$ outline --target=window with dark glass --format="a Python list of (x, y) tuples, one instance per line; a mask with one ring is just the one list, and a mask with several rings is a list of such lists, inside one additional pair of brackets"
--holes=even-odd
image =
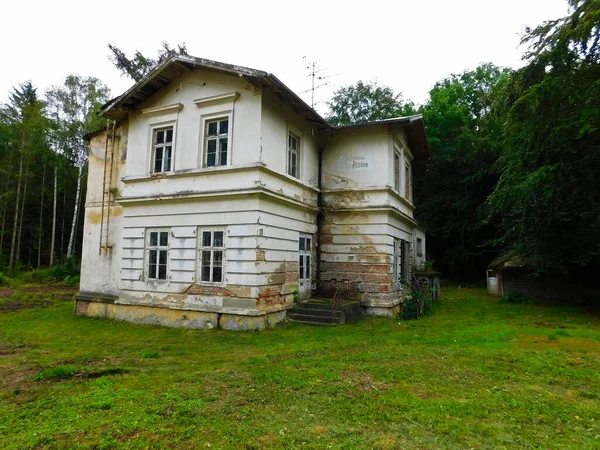
[(223, 118), (206, 122), (205, 143), (205, 150), (206, 154), (205, 159), (205, 167), (223, 166), (228, 164), (229, 118)]
[(224, 254), (225, 250), (224, 241), (224, 230), (202, 230), (200, 236), (201, 241), (200, 244), (200, 280), (203, 282), (210, 282), (219, 283), (223, 282), (224, 276)]
[(400, 154), (396, 152), (394, 152), (394, 188), (396, 191), (400, 191)]
[(290, 132), (288, 135), (288, 160), (287, 173), (292, 176), (298, 178), (299, 176), (299, 138)]
[(408, 248), (409, 242), (402, 239), (394, 239), (394, 256), (393, 260), (394, 264), (394, 282), (407, 281), (408, 279)]
[(312, 238), (309, 236), (300, 236), (299, 241), (299, 280), (311, 280), (312, 248)]
[(172, 170), (173, 142), (173, 127), (166, 127), (168, 128), (155, 129), (153, 135), (153, 173), (157, 173), (168, 172)]
[(148, 255), (147, 278), (155, 280), (166, 280), (168, 271), (169, 234), (169, 231), (150, 231), (148, 239)]

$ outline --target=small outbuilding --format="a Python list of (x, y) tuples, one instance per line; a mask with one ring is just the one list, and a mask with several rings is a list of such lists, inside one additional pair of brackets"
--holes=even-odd
[(576, 301), (581, 300), (582, 293), (581, 286), (572, 278), (566, 275), (558, 274), (543, 274), (535, 275), (535, 270), (527, 266), (519, 256), (511, 255), (503, 255), (494, 260), (487, 268), (487, 284), (488, 294), (502, 296), (513, 293), (519, 293), (532, 298), (557, 301)]

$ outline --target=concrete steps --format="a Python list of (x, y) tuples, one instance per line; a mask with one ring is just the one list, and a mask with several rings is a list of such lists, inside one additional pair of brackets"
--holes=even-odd
[(310, 301), (300, 303), (293, 308), (287, 311), (287, 317), (289, 321), (319, 325), (344, 324), (357, 319), (362, 315), (362, 310), (359, 302), (344, 303), (335, 312), (332, 303), (322, 303)]

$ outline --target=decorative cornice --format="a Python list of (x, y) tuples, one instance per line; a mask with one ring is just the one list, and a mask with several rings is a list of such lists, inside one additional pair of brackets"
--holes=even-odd
[(199, 107), (203, 106), (209, 103), (226, 102), (230, 101), (231, 102), (235, 102), (240, 94), (234, 91), (229, 93), (208, 97), (194, 99), (193, 102)]
[(174, 103), (176, 104), (165, 105), (147, 108), (141, 110), (142, 114), (148, 115), (161, 114), (165, 114), (170, 113), (177, 112), (183, 108), (183, 103)]

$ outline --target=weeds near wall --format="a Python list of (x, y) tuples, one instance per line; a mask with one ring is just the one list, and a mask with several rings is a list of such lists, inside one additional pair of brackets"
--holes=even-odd
[(417, 319), (423, 315), (428, 313), (432, 309), (434, 302), (434, 293), (432, 289), (424, 288), (410, 290), (409, 296), (405, 302), (405, 306), (400, 314), (402, 320), (408, 320)]

